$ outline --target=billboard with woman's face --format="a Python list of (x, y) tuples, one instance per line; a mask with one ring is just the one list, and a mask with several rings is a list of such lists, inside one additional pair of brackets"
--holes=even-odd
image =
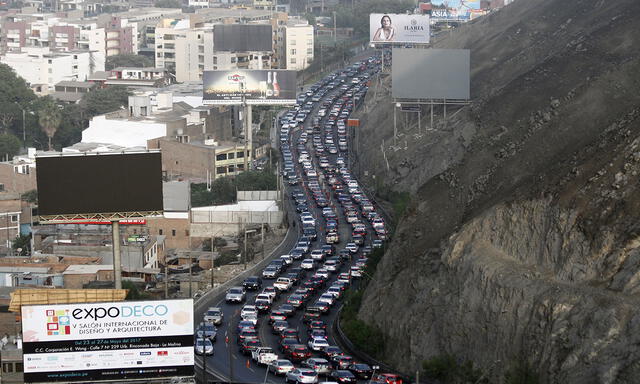
[(429, 15), (387, 14), (370, 14), (370, 42), (374, 44), (397, 43), (410, 43), (425, 44), (429, 43), (430, 32), (429, 31)]

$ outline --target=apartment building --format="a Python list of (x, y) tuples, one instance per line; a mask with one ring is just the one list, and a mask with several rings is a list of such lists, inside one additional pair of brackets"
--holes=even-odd
[(314, 55), (314, 30), (313, 26), (308, 24), (306, 20), (295, 19), (289, 21), (285, 28), (285, 57), (286, 69), (293, 70), (302, 70), (308, 67), (313, 59)]
[(92, 52), (83, 51), (53, 52), (46, 48), (23, 48), (22, 52), (8, 52), (4, 55), (0, 57), (0, 62), (7, 64), (32, 87), (41, 87), (44, 92), (54, 89), (55, 84), (64, 81), (85, 81), (96, 70), (104, 70), (104, 67), (97, 69)]

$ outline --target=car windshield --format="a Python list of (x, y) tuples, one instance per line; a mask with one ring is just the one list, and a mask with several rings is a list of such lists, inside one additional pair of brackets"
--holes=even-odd
[(241, 294), (242, 292), (243, 291), (239, 288), (231, 288), (229, 291), (229, 293), (236, 294)]

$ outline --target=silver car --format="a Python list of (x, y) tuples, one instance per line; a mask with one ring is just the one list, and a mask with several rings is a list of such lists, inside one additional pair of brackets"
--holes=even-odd
[(226, 301), (229, 303), (233, 302), (238, 303), (244, 302), (246, 293), (243, 287), (231, 287), (227, 292), (226, 297)]
[(210, 322), (216, 325), (220, 325), (222, 323), (224, 315), (223, 314), (222, 310), (218, 307), (211, 307), (205, 312), (204, 317), (204, 321), (206, 322)]

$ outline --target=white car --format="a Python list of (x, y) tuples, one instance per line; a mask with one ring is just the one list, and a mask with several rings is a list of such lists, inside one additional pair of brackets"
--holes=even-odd
[(308, 342), (309, 348), (313, 350), (314, 351), (320, 351), (329, 346), (329, 344), (325, 338), (321, 338), (319, 336), (318, 338), (314, 338), (312, 339)]
[(327, 269), (323, 268), (321, 268), (316, 271), (315, 275), (320, 276), (328, 280), (330, 273)]
[(244, 320), (244, 317), (251, 315), (257, 315), (258, 313), (257, 308), (253, 305), (245, 305), (241, 310), (241, 316)]
[(278, 375), (285, 374), (295, 369), (295, 366), (288, 360), (283, 359), (279, 359), (270, 364), (269, 366), (269, 370), (275, 374)]
[(265, 300), (269, 302), (269, 303), (273, 303), (274, 297), (275, 299), (275, 295), (268, 294), (266, 293), (261, 293), (256, 296), (255, 300)]
[(362, 273), (360, 267), (354, 266), (350, 268), (350, 273), (352, 277), (361, 277), (362, 275)]
[(332, 295), (337, 299), (341, 297), (342, 293), (342, 289), (338, 286), (334, 286), (332, 285), (327, 291), (327, 293)]
[(231, 287), (227, 292), (226, 297), (226, 301), (229, 302), (235, 302), (239, 303), (244, 301), (245, 299), (245, 291), (243, 287)]
[(315, 265), (315, 263), (313, 259), (304, 259), (301, 263), (301, 268), (306, 270), (310, 270), (314, 269)]
[(302, 216), (301, 214), (301, 220), (303, 225), (310, 225), (314, 226), (315, 224), (315, 219), (310, 215), (306, 215)]
[(333, 294), (329, 293), (325, 293), (321, 295), (318, 300), (319, 302), (323, 302), (330, 306), (333, 305), (335, 298)]
[(334, 272), (338, 269), (339, 265), (338, 265), (337, 261), (333, 260), (329, 260), (324, 264), (323, 268), (327, 269), (329, 271)]
[(318, 382), (318, 375), (313, 369), (303, 368), (296, 368), (286, 374), (285, 380), (287, 383), (294, 382), (292, 383), (309, 384), (314, 384)]
[(310, 257), (314, 260), (323, 260), (324, 256), (324, 252), (322, 250), (316, 249), (311, 252)]

